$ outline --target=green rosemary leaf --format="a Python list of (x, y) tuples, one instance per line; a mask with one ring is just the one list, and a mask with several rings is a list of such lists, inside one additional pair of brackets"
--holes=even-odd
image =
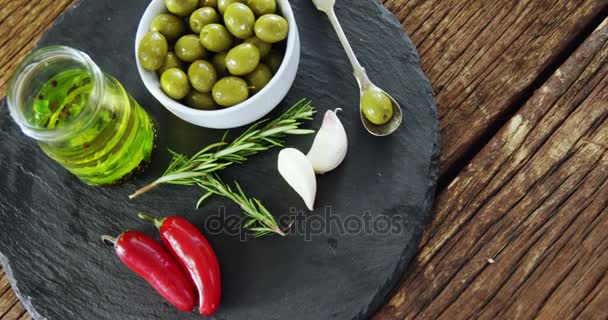
[(214, 193), (209, 191), (203, 195), (198, 201), (196, 205), (196, 209), (199, 209), (201, 205), (205, 200), (214, 195)]
[(251, 219), (250, 220), (249, 219), (245, 225), (243, 225), (244, 230), (245, 229), (250, 229), (250, 227), (256, 223), (257, 223), (257, 220)]
[(285, 131), (286, 134), (295, 135), (307, 135), (315, 132), (314, 130), (302, 129), (292, 129), (294, 130), (289, 130)]
[(220, 158), (233, 154), (238, 154), (238, 152), (245, 150), (254, 148), (257, 145), (254, 143), (245, 143), (247, 144), (240, 145), (225, 149), (221, 151), (214, 154), (215, 159), (216, 158)]
[(285, 146), (281, 143), (277, 141), (264, 137), (263, 140), (267, 142), (271, 145), (275, 147), (281, 147)]
[(209, 145), (195, 154), (193, 157), (194, 158), (199, 157), (204, 154), (211, 150), (211, 149), (221, 147), (227, 144), (226, 142), (222, 141), (215, 143)]

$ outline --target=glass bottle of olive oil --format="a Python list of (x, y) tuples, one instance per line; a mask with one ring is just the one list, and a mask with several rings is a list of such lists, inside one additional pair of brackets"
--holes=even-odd
[(7, 99), (11, 115), (26, 135), (36, 140), (44, 152), (86, 183), (92, 185), (104, 185), (121, 183), (147, 164), (154, 146), (155, 134), (153, 125), (148, 115), (115, 78), (102, 72), (96, 64), (83, 52), (68, 47), (54, 46), (40, 49), (28, 56), (18, 67), (10, 82)]

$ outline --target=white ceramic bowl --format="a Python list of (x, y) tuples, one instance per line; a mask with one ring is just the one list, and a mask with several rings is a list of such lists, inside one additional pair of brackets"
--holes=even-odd
[(227, 108), (211, 111), (194, 109), (170, 98), (161, 90), (159, 78), (155, 72), (145, 70), (140, 66), (137, 56), (138, 45), (142, 38), (149, 30), (153, 18), (158, 14), (168, 12), (163, 0), (152, 0), (143, 15), (137, 31), (135, 45), (135, 55), (140, 76), (149, 92), (168, 110), (180, 118), (190, 123), (207, 128), (224, 129), (242, 126), (254, 122), (270, 112), (282, 101), (291, 87), (296, 75), (300, 58), (300, 41), (294, 16), (288, 0), (277, 0), (277, 4), (282, 15), (287, 19), (289, 26), (285, 56), (279, 69), (268, 84), (259, 92), (240, 104)]

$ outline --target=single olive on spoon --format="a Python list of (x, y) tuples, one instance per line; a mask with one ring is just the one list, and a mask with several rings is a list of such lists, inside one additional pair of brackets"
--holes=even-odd
[(384, 91), (372, 83), (366, 73), (365, 68), (362, 67), (347, 39), (334, 11), (335, 0), (312, 0), (318, 10), (325, 13), (328, 17), (335, 30), (342, 45), (354, 69), (354, 75), (360, 87), (360, 112), (362, 123), (369, 133), (376, 136), (385, 136), (394, 132), (401, 125), (402, 119), (402, 113), (401, 108), (397, 101)]

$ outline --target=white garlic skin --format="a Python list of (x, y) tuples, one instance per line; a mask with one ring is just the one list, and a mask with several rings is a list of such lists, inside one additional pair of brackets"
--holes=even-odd
[(348, 143), (346, 132), (336, 113), (342, 109), (336, 109), (335, 111), (329, 110), (325, 113), (322, 125), (315, 137), (313, 144), (307, 156), (311, 163), (315, 172), (319, 174), (323, 174), (333, 170), (339, 166), (343, 161), (347, 153)]
[(316, 178), (315, 173), (311, 164), (307, 157), (303, 153), (296, 149), (292, 148), (287, 148), (280, 151), (277, 164), (279, 173), (286, 181), (300, 196), (304, 201), (308, 209), (312, 211), (314, 207), (317, 189)]

